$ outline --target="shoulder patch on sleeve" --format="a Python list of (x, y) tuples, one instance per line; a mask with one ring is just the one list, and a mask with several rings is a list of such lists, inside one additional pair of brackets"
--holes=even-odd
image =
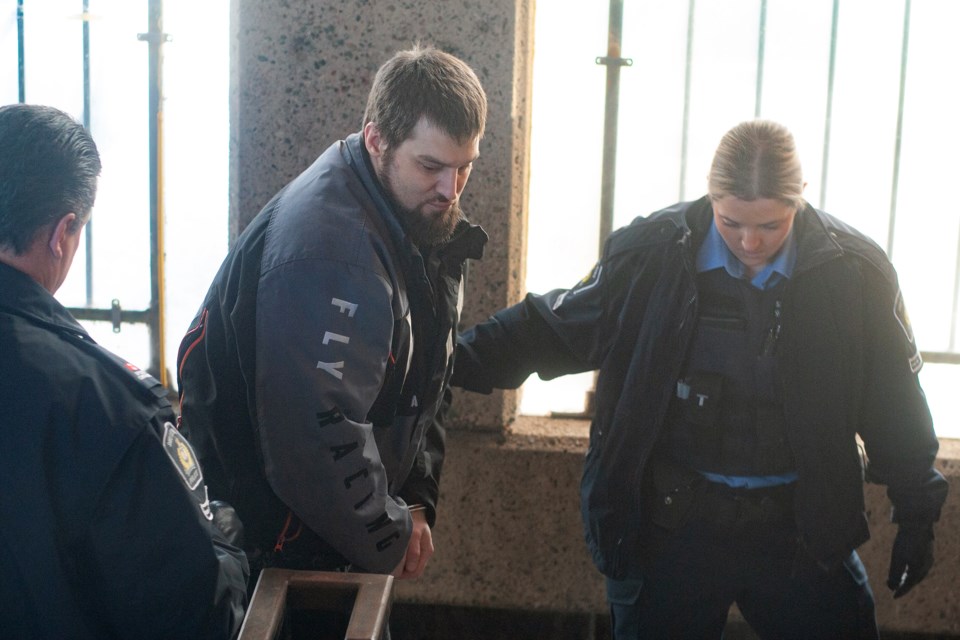
[(203, 480), (202, 473), (194, 452), (192, 448), (184, 437), (171, 422), (165, 422), (162, 443), (165, 451), (186, 485), (192, 491), (196, 490)]
[(593, 268), (588, 275), (575, 285), (574, 292), (578, 292), (589, 289), (597, 285), (599, 282), (602, 271), (602, 264), (597, 263)]
[(895, 300), (894, 311), (895, 316), (908, 341), (913, 344), (915, 340), (913, 331), (905, 305), (901, 291), (898, 289)]
[(603, 270), (602, 264), (598, 262), (594, 266), (590, 272), (571, 289), (562, 293), (552, 305), (552, 309), (555, 310), (560, 307), (568, 296), (573, 296), (593, 288), (599, 283), (601, 274)]
[(898, 289), (895, 300), (894, 307), (894, 314), (909, 344), (913, 347), (912, 352), (908, 360), (908, 364), (912, 373), (917, 374), (921, 369), (923, 364), (921, 356), (915, 344), (915, 338), (903, 298), (902, 291)]

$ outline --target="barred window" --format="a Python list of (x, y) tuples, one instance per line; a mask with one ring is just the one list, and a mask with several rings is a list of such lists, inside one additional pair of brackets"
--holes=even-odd
[[(712, 154), (723, 133), (740, 121), (758, 117), (779, 121), (793, 131), (803, 161), (807, 200), (871, 236), (893, 259), (925, 364), (921, 377), (941, 437), (960, 437), (960, 427), (950, 406), (951, 391), (960, 383), (958, 300), (960, 265), (960, 218), (949, 189), (960, 169), (960, 121), (956, 116), (960, 85), (949, 70), (960, 57), (960, 42), (952, 35), (960, 24), (960, 5), (950, 0), (875, 2), (867, 0), (776, 2), (764, 0), (612, 1), (608, 4), (570, 1), (538, 2), (535, 40), (527, 288), (535, 293), (568, 286), (581, 279), (598, 255), (603, 215), (612, 229), (675, 202), (703, 196)], [(521, 407), (525, 413), (582, 412), (593, 377), (585, 374), (546, 383), (533, 378), (525, 385)], [(610, 82), (610, 65), (615, 66), (620, 78)]]
[(24, 102), (54, 106), (72, 115), (90, 130), (98, 146), (103, 164), (95, 206), (68, 278), (55, 297), (75, 314), (98, 342), (173, 386), (172, 370), (179, 341), (227, 249), (228, 53), (228, 2), (166, 2), (159, 0), (6, 0), (0, 14), (0, 104)]

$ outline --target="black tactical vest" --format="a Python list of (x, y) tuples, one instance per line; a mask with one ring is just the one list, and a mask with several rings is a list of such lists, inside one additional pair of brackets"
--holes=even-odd
[(726, 475), (745, 476), (774, 475), (796, 470), (786, 435), (786, 427), (774, 356), (780, 329), (782, 281), (769, 290), (761, 291), (747, 281), (733, 278), (722, 268), (698, 274), (699, 303), (697, 328), (669, 410), (663, 432), (662, 451), (682, 465), (692, 469)]

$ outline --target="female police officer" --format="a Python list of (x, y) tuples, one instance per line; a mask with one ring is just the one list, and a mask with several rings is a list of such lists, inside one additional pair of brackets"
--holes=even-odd
[(533, 371), (545, 378), (599, 368), (594, 419), (581, 487), (586, 538), (596, 564), (606, 576), (615, 637), (721, 637), (730, 605), (736, 602), (748, 623), (764, 638), (877, 637), (873, 597), (855, 548), (868, 538), (862, 486), (864, 467), (856, 436), (861, 436), (869, 462), (868, 479), (887, 485), (899, 531), (894, 545), (888, 584), (898, 597), (922, 579), (932, 565), (932, 529), (946, 495), (946, 481), (932, 466), (938, 445), (917, 375), (921, 364), (893, 268), (880, 248), (862, 234), (802, 200), (803, 178), (791, 133), (768, 120), (740, 123), (723, 137), (713, 160), (706, 197), (665, 208), (612, 234), (590, 276), (571, 289), (530, 296), (467, 332), (459, 343), (454, 383), (475, 391), (517, 387)]

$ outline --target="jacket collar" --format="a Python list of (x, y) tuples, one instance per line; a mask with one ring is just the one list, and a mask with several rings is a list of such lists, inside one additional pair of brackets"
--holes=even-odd
[(412, 253), (416, 253), (416, 247), (408, 237), (398, 219), (389, 200), (378, 179), (363, 143), (362, 132), (349, 135), (345, 141), (346, 161), (358, 177), (372, 200), (382, 222), (385, 227), (394, 246), (398, 248), (404, 248), (403, 254), (408, 256)]
[(836, 238), (836, 234), (830, 230), (824, 214), (808, 204), (798, 213), (794, 224), (797, 235), (797, 243), (798, 251), (795, 271), (799, 273), (844, 255), (844, 251)]
[[(795, 218), (793, 231), (796, 235), (797, 249), (797, 257), (793, 273), (797, 274), (843, 255), (844, 251), (829, 228), (825, 215), (807, 203), (804, 208), (798, 212)], [(712, 209), (708, 197), (704, 196), (698, 200), (688, 203), (682, 207), (673, 207), (665, 211), (665, 215), (684, 231), (684, 240), (688, 242), (691, 250), (695, 252), (704, 240), (712, 222)]]
[(8, 313), (19, 316), (33, 323), (57, 330), (63, 330), (89, 337), (86, 331), (52, 295), (31, 277), (8, 265), (0, 262), (0, 309)]
[(438, 250), (438, 254), (444, 258), (461, 262), (466, 259), (481, 259), (488, 239), (487, 233), (478, 225), (473, 224), (464, 219), (459, 222), (450, 240)]

